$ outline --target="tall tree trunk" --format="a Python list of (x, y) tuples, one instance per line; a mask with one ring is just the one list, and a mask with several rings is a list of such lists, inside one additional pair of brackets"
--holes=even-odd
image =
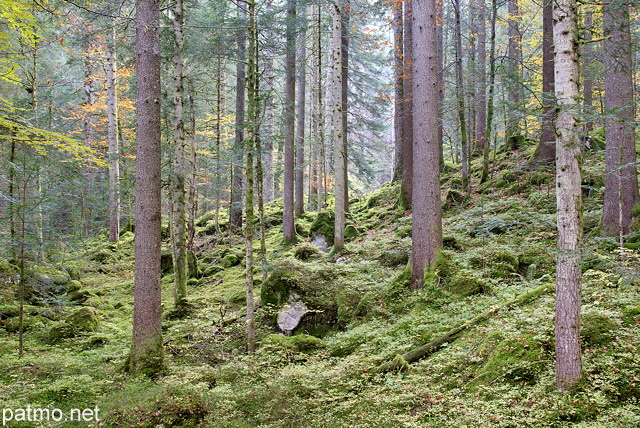
[(404, 23), (403, 10), (403, 0), (394, 0), (392, 3), (393, 14), (394, 50), (394, 159), (393, 182), (401, 181), (402, 177), (402, 172), (403, 142), (404, 138), (403, 131), (403, 119), (404, 93), (403, 86), (404, 64), (403, 57), (404, 53), (403, 44), (403, 27)]
[(412, 220), (413, 218), (411, 263), (412, 269), (410, 285), (411, 289), (418, 289), (423, 287), (425, 269), (433, 265), (437, 252), (442, 247), (442, 229), (440, 191), (440, 163), (438, 133), (439, 110), (438, 105), (438, 61), (436, 35), (437, 19), (436, 0), (413, 0), (413, 62), (413, 106), (414, 124), (413, 149), (414, 161), (413, 175)]
[(477, 35), (477, 87), (476, 92), (477, 96), (476, 101), (476, 120), (475, 135), (476, 143), (473, 150), (477, 153), (483, 153), (486, 142), (485, 138), (487, 125), (487, 102), (486, 93), (487, 89), (486, 62), (486, 7), (485, 0), (478, 0)]
[(136, 225), (135, 244), (133, 341), (128, 363), (129, 371), (133, 374), (157, 375), (164, 371), (161, 317), (160, 261), (161, 257), (161, 137), (160, 133), (161, 117), (160, 101), (162, 96), (161, 92), (160, 53), (159, 33), (160, 15), (158, 0), (136, 0), (136, 76), (137, 85), (136, 108), (136, 134), (137, 138), (136, 161)]
[(222, 124), (225, 107), (225, 65), (223, 61), (222, 56), (218, 56), (217, 62), (216, 79), (216, 105), (215, 138), (215, 166), (214, 189), (215, 209), (214, 222), (216, 232), (220, 233), (219, 222), (219, 217), (222, 193), (222, 160), (221, 158), (222, 152), (221, 148), (222, 144)]
[[(276, 55), (273, 43), (276, 38), (274, 31), (267, 26), (263, 31), (264, 37), (267, 42), (263, 48), (264, 54), (264, 70), (263, 74), (264, 78), (264, 83), (262, 93), (264, 101), (264, 117), (262, 121), (261, 132), (263, 144), (264, 170), (264, 199), (268, 202), (272, 201), (275, 197), (274, 166), (274, 148), (273, 143), (275, 136), (275, 117), (273, 96), (275, 92), (274, 86), (275, 78), (274, 63)], [(272, 3), (268, 3), (266, 7), (268, 13), (272, 8)]]
[(537, 149), (536, 158), (543, 162), (551, 163), (555, 161), (556, 151), (556, 133), (555, 129), (556, 113), (556, 105), (554, 93), (554, 52), (553, 29), (553, 0), (544, 0), (543, 13), (543, 42), (542, 47), (543, 53), (542, 76), (542, 89), (543, 93), (542, 106), (543, 110), (541, 124), (541, 132), (539, 144)]
[(605, 127), (606, 150), (605, 169), (605, 182), (602, 229), (603, 236), (616, 236), (629, 234), (633, 208), (638, 201), (638, 188), (634, 126), (635, 112), (633, 73), (633, 50), (631, 46), (631, 35), (628, 0), (605, 0), (603, 7), (605, 82), (605, 112), (607, 116)]
[(582, 46), (582, 70), (581, 68), (583, 87), (583, 93), (584, 129), (584, 137), (585, 143), (588, 142), (589, 133), (593, 132), (593, 122), (592, 117), (594, 74), (593, 65), (596, 60), (596, 56), (594, 50), (592, 41), (593, 39), (593, 10), (587, 5), (584, 16), (584, 37), (583, 35), (584, 43)]
[(119, 181), (120, 177), (119, 164), (119, 143), (117, 126), (118, 116), (117, 87), (117, 66), (116, 43), (116, 25), (117, 21), (114, 18), (107, 47), (106, 82), (107, 90), (107, 109), (108, 123), (107, 127), (108, 139), (108, 157), (109, 179), (109, 241), (114, 242), (119, 239), (120, 227), (120, 194)]
[(171, 244), (174, 278), (174, 307), (181, 307), (186, 303), (187, 293), (186, 285), (188, 272), (187, 253), (186, 208), (186, 145), (184, 115), (184, 60), (183, 56), (184, 42), (183, 28), (184, 24), (184, 11), (182, 0), (175, 0), (173, 7), (173, 25), (175, 40), (173, 60), (173, 79), (174, 87), (173, 102), (174, 106), (173, 125), (173, 151), (171, 159), (170, 194), (171, 216)]
[(304, 199), (305, 145), (306, 96), (306, 28), (307, 24), (306, 19), (306, 5), (301, 5), (300, 16), (305, 20), (301, 25), (299, 33), (298, 58), (298, 83), (297, 116), (296, 133), (297, 131), (296, 144), (295, 179), (295, 192), (294, 199), (296, 216), (302, 215), (304, 211)]
[(193, 83), (191, 86), (191, 92), (189, 96), (190, 110), (190, 128), (189, 161), (189, 167), (188, 216), (187, 239), (187, 251), (189, 255), (191, 265), (191, 260), (195, 260), (194, 243), (196, 232), (195, 222), (198, 208), (197, 193), (197, 143), (196, 120), (196, 109), (194, 95)]
[(581, 357), (579, 333), (581, 297), (581, 284), (580, 249), (582, 238), (581, 156), (576, 117), (579, 113), (578, 64), (578, 38), (575, 0), (555, 0), (553, 12), (555, 51), (555, 91), (559, 109), (556, 126), (557, 137), (556, 188), (557, 210), (558, 248), (556, 282), (555, 340), (556, 358), (556, 382), (559, 389), (567, 389), (581, 378)]
[(342, 86), (342, 104), (341, 108), (342, 118), (342, 134), (343, 144), (342, 155), (344, 175), (343, 197), (344, 211), (345, 213), (349, 211), (348, 178), (348, 92), (349, 70), (349, 42), (350, 12), (350, 0), (340, 0), (341, 4), (341, 17), (342, 21), (341, 28), (342, 66), (341, 70), (342, 74), (341, 82)]
[(492, 131), (494, 108), (495, 81), (496, 69), (495, 53), (496, 35), (497, 7), (497, 0), (492, 0), (491, 36), (490, 37), (490, 57), (489, 90), (487, 104), (487, 117), (486, 130), (484, 140), (485, 141), (483, 151), (483, 165), (480, 182), (483, 183), (489, 178), (489, 159)]
[(316, 47), (318, 61), (317, 62), (317, 74), (318, 78), (317, 91), (317, 106), (318, 128), (318, 205), (317, 207), (319, 212), (326, 207), (327, 180), (326, 166), (324, 120), (324, 107), (323, 98), (324, 88), (322, 84), (323, 59), (322, 38), (322, 10), (320, 6), (317, 7), (316, 23), (315, 26), (317, 33), (315, 40), (317, 44)]
[(400, 202), (401, 206), (408, 208), (411, 206), (413, 193), (412, 189), (413, 183), (413, 149), (414, 145), (413, 140), (414, 135), (413, 128), (413, 85), (412, 81), (413, 71), (412, 65), (413, 57), (413, 50), (412, 21), (414, 17), (412, 10), (412, 0), (404, 0), (404, 82), (403, 86), (404, 90), (404, 101), (403, 111), (404, 115), (403, 126), (404, 143), (402, 151), (403, 155), (403, 169)]
[[(242, 170), (244, 145), (245, 94), (246, 67), (245, 63), (246, 59), (246, 31), (240, 24), (237, 40), (238, 46), (236, 72), (236, 104), (235, 133), (233, 149), (232, 176), (230, 207), (229, 215), (230, 219), (230, 226), (233, 228), (242, 228), (242, 198), (243, 176)], [(241, 21), (244, 21), (245, 15), (240, 6), (238, 9), (238, 15)]]
[(322, 45), (321, 8), (313, 4), (312, 9), (313, 33), (313, 42), (314, 46), (312, 58), (312, 98), (311, 102), (312, 106), (312, 112), (311, 131), (313, 146), (313, 183), (316, 191), (315, 195), (318, 211), (324, 209), (324, 149), (323, 115), (322, 56), (323, 52)]
[(444, 161), (444, 148), (443, 144), (444, 128), (442, 117), (443, 117), (444, 97), (445, 86), (444, 75), (444, 33), (442, 24), (445, 18), (445, 14), (444, 3), (441, 1), (436, 1), (436, 21), (438, 24), (436, 27), (436, 41), (437, 63), (438, 89), (438, 125), (437, 130), (438, 134), (439, 156), (440, 171), (444, 171), (445, 164)]
[(245, 233), (246, 261), (245, 265), (246, 275), (247, 337), (248, 353), (253, 354), (255, 350), (254, 293), (253, 274), (254, 263), (253, 256), (254, 220), (254, 156), (258, 125), (258, 100), (257, 87), (258, 83), (257, 62), (257, 33), (255, 25), (255, 0), (251, 0), (247, 2), (249, 18), (247, 34), (249, 39), (248, 47), (247, 82), (248, 105), (247, 120), (246, 161), (246, 176), (245, 199), (246, 218)]
[(294, 209), (295, 147), (295, 79), (296, 59), (295, 40), (296, 0), (287, 0), (286, 39), (285, 70), (284, 129), (285, 134), (284, 149), (284, 174), (283, 197), (284, 201), (283, 218), (283, 241), (288, 244), (295, 243), (296, 239), (295, 232)]
[(520, 112), (522, 100), (521, 79), (520, 69), (522, 61), (522, 37), (520, 31), (519, 24), (520, 16), (518, 4), (518, 0), (508, 0), (508, 39), (509, 37), (507, 68), (507, 93), (510, 110), (507, 114), (507, 119), (505, 133), (505, 150), (514, 150), (518, 149), (518, 142), (521, 136), (520, 123)]
[(334, 252), (338, 252), (342, 250), (344, 246), (345, 208), (345, 200), (346, 172), (344, 168), (344, 145), (343, 141), (344, 125), (342, 112), (343, 100), (342, 96), (343, 88), (342, 80), (343, 76), (342, 69), (343, 65), (342, 54), (342, 19), (341, 8), (339, 4), (333, 3), (331, 8), (332, 12), (332, 49), (331, 53), (332, 77), (332, 95), (331, 99), (332, 127), (332, 136), (334, 151), (334, 186), (335, 210)]
[(461, 172), (462, 176), (462, 185), (464, 192), (469, 191), (469, 160), (465, 114), (464, 90), (463, 81), (462, 45), (462, 39), (460, 13), (460, 0), (454, 0), (455, 18), (456, 46), (456, 76), (457, 86), (456, 84), (458, 107), (458, 112), (460, 131), (461, 150), (462, 154), (461, 158), (462, 162)]

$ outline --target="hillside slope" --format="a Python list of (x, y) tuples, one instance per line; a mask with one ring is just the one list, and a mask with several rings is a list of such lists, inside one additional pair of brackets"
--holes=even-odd
[[(323, 251), (320, 235), (330, 235), (331, 213), (308, 213), (295, 221), (301, 243), (293, 247), (281, 247), (281, 204), (267, 206), (267, 256), (255, 273), (259, 325), (257, 354), (247, 357), (244, 340), (244, 251), (241, 237), (217, 232), (209, 215), (199, 219), (198, 271), (189, 282), (190, 313), (172, 313), (170, 262), (163, 277), (164, 335), (168, 373), (159, 379), (130, 378), (120, 370), (130, 347), (133, 285), (132, 234), (127, 232), (119, 243), (91, 242), (84, 251), (61, 255), (49, 265), (32, 268), (36, 281), (27, 308), (24, 358), (17, 359), (16, 310), (13, 285), (5, 287), (1, 300), (0, 389), (4, 408), (100, 408), (100, 419), (91, 426), (125, 427), (184, 426), (240, 427), (407, 427), (640, 426), (640, 351), (637, 344), (640, 322), (638, 294), (640, 254), (633, 243), (640, 238), (630, 237), (626, 249), (598, 236), (602, 196), (602, 161), (600, 153), (587, 154), (584, 177), (585, 229), (582, 344), (585, 381), (567, 395), (554, 389), (553, 291), (555, 250), (555, 201), (552, 171), (529, 165), (527, 152), (499, 156), (490, 181), (467, 196), (461, 193), (457, 170), (450, 169), (442, 176), (445, 246), (420, 293), (408, 291), (406, 269), (411, 247), (411, 216), (396, 206), (398, 189), (393, 183), (351, 204), (349, 241), (341, 254)], [(384, 365), (481, 315), (486, 315), (413, 364)], [(282, 305), (300, 299), (309, 311), (291, 337), (280, 334), (276, 317)], [(548, 291), (528, 300), (503, 306), (546, 284)], [(8, 262), (0, 266), (8, 279), (14, 269)], [(473, 163), (472, 181), (478, 183), (479, 165)]]

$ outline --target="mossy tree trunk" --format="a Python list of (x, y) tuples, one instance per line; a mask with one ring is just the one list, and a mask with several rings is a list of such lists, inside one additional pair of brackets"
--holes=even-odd
[(173, 61), (174, 104), (173, 129), (173, 153), (171, 159), (170, 193), (171, 197), (171, 244), (174, 278), (174, 305), (179, 308), (186, 303), (187, 293), (186, 285), (188, 265), (187, 261), (186, 198), (186, 145), (184, 115), (184, 61), (183, 54), (184, 38), (183, 34), (184, 16), (183, 0), (176, 0), (173, 6), (173, 14), (174, 18), (173, 25), (175, 39)]
[(258, 84), (257, 65), (257, 32), (255, 24), (255, 0), (249, 0), (247, 4), (248, 12), (248, 26), (247, 31), (248, 39), (247, 85), (248, 105), (246, 131), (247, 131), (246, 150), (246, 164), (245, 173), (246, 177), (245, 200), (246, 219), (245, 232), (245, 240), (246, 254), (245, 265), (247, 320), (247, 349), (251, 355), (255, 350), (255, 338), (253, 269), (254, 265), (253, 249), (254, 229), (254, 164), (255, 142), (257, 138), (258, 124), (258, 99), (257, 88)]
[(136, 161), (136, 218), (134, 284), (134, 310), (132, 348), (128, 360), (129, 373), (156, 376), (164, 370), (164, 357), (162, 339), (160, 278), (161, 244), (161, 159), (160, 134), (161, 114), (160, 105), (161, 95), (160, 50), (159, 35), (160, 13), (158, 0), (136, 0), (136, 79), (137, 85), (136, 108), (136, 132), (137, 138)]

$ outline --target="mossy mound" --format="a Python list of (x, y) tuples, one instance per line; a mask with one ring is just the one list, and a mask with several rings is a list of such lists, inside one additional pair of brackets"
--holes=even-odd
[(600, 346), (609, 343), (614, 333), (618, 328), (615, 322), (606, 316), (598, 313), (588, 313), (581, 316), (581, 326), (580, 335), (583, 342), (591, 346)]
[(65, 322), (80, 331), (87, 332), (93, 332), (97, 330), (100, 322), (99, 317), (97, 312), (94, 308), (90, 307), (85, 307), (78, 309), (70, 314), (65, 318)]
[(12, 264), (7, 260), (3, 258), (0, 258), (0, 277), (8, 277), (13, 276), (17, 274), (17, 267)]
[(301, 242), (294, 247), (294, 257), (299, 260), (306, 261), (313, 257), (318, 255), (318, 249), (310, 243), (306, 242)]
[(386, 251), (381, 254), (378, 259), (383, 266), (390, 267), (394, 267), (407, 264), (409, 260), (410, 254), (407, 250), (400, 249), (398, 250), (394, 250)]
[(344, 234), (344, 238), (349, 241), (355, 239), (359, 234), (358, 230), (354, 225), (350, 224), (349, 224), (345, 226)]
[(227, 268), (233, 267), (239, 265), (240, 263), (241, 258), (234, 254), (226, 254), (221, 261), (221, 263), (222, 267)]
[(313, 221), (310, 226), (309, 230), (311, 235), (321, 235), (325, 237), (326, 241), (332, 243), (334, 239), (335, 218), (333, 212), (329, 210), (323, 210), (318, 213)]
[(529, 336), (523, 336), (521, 337), (511, 338), (504, 340), (497, 344), (488, 358), (485, 365), (478, 371), (475, 379), (472, 383), (472, 386), (478, 386), (484, 384), (489, 384), (498, 379), (501, 378), (513, 384), (517, 385), (522, 383), (530, 385), (535, 384), (539, 376), (543, 371), (543, 366), (541, 362), (549, 360), (549, 357), (545, 347), (539, 340)]
[(281, 350), (299, 352), (311, 352), (325, 347), (325, 344), (323, 340), (314, 336), (303, 334), (299, 334), (291, 336), (286, 336), (279, 334), (270, 334), (261, 342), (261, 350), (272, 352), (272, 351)]
[(491, 290), (490, 286), (481, 278), (473, 272), (465, 270), (457, 271), (454, 276), (447, 281), (445, 288), (452, 293), (462, 297), (466, 297), (479, 294), (485, 294), (490, 292)]

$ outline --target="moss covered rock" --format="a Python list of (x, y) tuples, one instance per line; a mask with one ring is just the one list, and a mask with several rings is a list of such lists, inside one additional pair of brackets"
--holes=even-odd
[(480, 294), (489, 293), (491, 289), (487, 283), (473, 272), (464, 270), (457, 271), (454, 276), (447, 281), (445, 288), (452, 293), (464, 297)]
[(344, 238), (347, 240), (351, 240), (355, 239), (358, 235), (359, 233), (357, 229), (354, 225), (349, 224), (345, 227), (344, 234)]
[(598, 313), (588, 313), (581, 316), (581, 327), (580, 334), (582, 341), (591, 346), (598, 346), (607, 344), (611, 340), (614, 333), (618, 328), (615, 322), (614, 322), (606, 316)]
[(221, 263), (222, 267), (227, 268), (233, 267), (238, 265), (240, 263), (240, 259), (237, 255), (233, 254), (226, 254), (221, 261)]
[(94, 308), (90, 307), (84, 307), (74, 311), (65, 318), (65, 322), (80, 331), (87, 332), (93, 332), (97, 330), (99, 326), (99, 317), (97, 312)]
[(515, 384), (525, 383), (526, 384), (535, 384), (539, 375), (543, 370), (543, 366), (538, 362), (550, 359), (543, 343), (529, 336), (523, 336), (504, 340), (497, 344), (489, 356), (485, 365), (479, 370), (473, 383), (474, 385), (487, 384), (491, 383), (499, 379), (504, 379), (509, 382)]
[(334, 242), (334, 236), (335, 218), (333, 212), (329, 210), (324, 210), (319, 212), (313, 221), (310, 226), (310, 235), (321, 235), (325, 237), (328, 243)]
[(285, 350), (297, 352), (310, 352), (325, 347), (325, 344), (323, 340), (314, 336), (305, 334), (301, 334), (290, 336), (286, 336), (278, 334), (269, 334), (262, 342), (260, 347), (264, 350)]

